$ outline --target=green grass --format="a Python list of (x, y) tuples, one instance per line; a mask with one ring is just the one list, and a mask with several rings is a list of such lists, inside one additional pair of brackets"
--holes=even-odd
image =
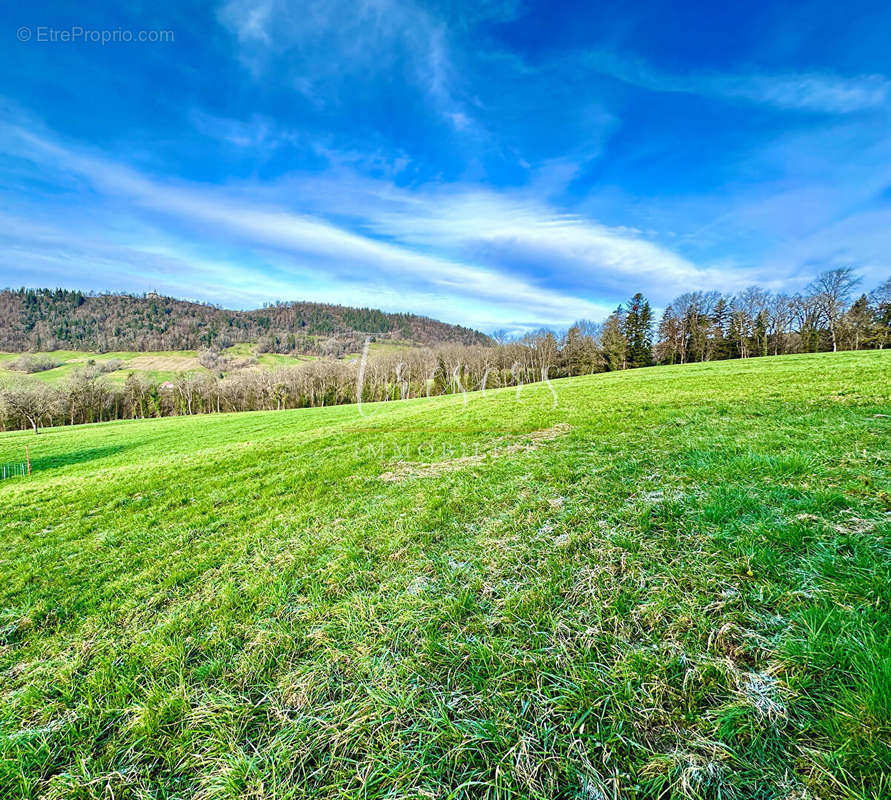
[(0, 568), (0, 796), (14, 798), (671, 798), (886, 798), (891, 796), (891, 402), (891, 352), (862, 352), (781, 357), (612, 373), (553, 382), (560, 404), (542, 384), (496, 393), (366, 406), (364, 418), (352, 407), (149, 420), (0, 435), (0, 462), (13, 461), (30, 445), (34, 476), (0, 482), (3, 554)]
[[(149, 379), (156, 381), (173, 380), (179, 370), (175, 369), (162, 370), (141, 368), (132, 364), (133, 359), (146, 357), (159, 358), (189, 359), (194, 361), (191, 370), (205, 372), (197, 363), (197, 351), (169, 351), (146, 353), (131, 351), (120, 351), (103, 353), (84, 351), (55, 350), (57, 351), (43, 351), (37, 355), (45, 355), (62, 362), (59, 366), (49, 370), (33, 373), (29, 377), (53, 384), (62, 383), (71, 376), (75, 370), (87, 367), (92, 362), (98, 365), (111, 360), (120, 360), (123, 368), (103, 375), (106, 379), (114, 383), (123, 383), (130, 372), (136, 372)], [(13, 379), (22, 377), (23, 373), (10, 369), (7, 365), (18, 357), (18, 354), (2, 353), (0, 357), (0, 379)]]

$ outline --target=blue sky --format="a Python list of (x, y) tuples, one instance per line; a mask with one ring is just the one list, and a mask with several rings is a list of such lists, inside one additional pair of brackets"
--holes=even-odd
[[(449, 2), (224, 0), (216, 4), (163, 0), (152, 3), (38, 3), (3, 7), (5, 44), (0, 53), (0, 284), (166, 293), (245, 309), (279, 299), (309, 299), (417, 312), (483, 329), (562, 326), (579, 317), (599, 318), (638, 290), (660, 307), (685, 289), (736, 290), (756, 282), (777, 291), (796, 291), (821, 269), (853, 264), (871, 287), (891, 274), (891, 7), (886, 3), (750, 3), (746, 4), (618, 3)], [(58, 31), (171, 31), (173, 42), (47, 41)]]

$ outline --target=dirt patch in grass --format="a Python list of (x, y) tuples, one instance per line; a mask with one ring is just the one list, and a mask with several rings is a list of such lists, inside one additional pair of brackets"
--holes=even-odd
[(399, 462), (393, 470), (382, 473), (378, 478), (386, 482), (400, 482), (411, 479), (435, 476), (459, 470), (468, 466), (485, 462), (487, 457), (497, 454), (511, 454), (534, 451), (540, 444), (566, 434), (570, 429), (569, 424), (559, 423), (549, 428), (538, 430), (524, 435), (515, 441), (507, 441), (501, 437), (485, 450), (466, 456), (434, 462)]

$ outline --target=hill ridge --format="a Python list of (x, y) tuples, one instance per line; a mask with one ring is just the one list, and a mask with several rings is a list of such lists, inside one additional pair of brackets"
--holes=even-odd
[(246, 342), (257, 343), (259, 352), (302, 353), (337, 355), (356, 348), (366, 336), (423, 345), (450, 343), (488, 344), (491, 338), (478, 331), (415, 314), (387, 312), (367, 307), (362, 308), (309, 301), (277, 302), (246, 311), (232, 310), (216, 305), (174, 298), (151, 292), (140, 295), (125, 292), (89, 293), (70, 289), (24, 288), (0, 290), (0, 350), (12, 351), (69, 349), (102, 352), (124, 350), (144, 352), (222, 348)]

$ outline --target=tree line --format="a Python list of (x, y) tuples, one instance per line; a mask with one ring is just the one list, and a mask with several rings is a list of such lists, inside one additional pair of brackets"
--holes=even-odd
[(754, 285), (735, 295), (725, 295), (718, 292), (688, 292), (674, 299), (664, 312), (658, 326), (653, 356), (658, 363), (677, 363), (789, 353), (883, 348), (891, 342), (891, 278), (868, 293), (855, 294), (862, 280), (851, 268), (839, 268), (822, 273), (802, 292), (794, 294), (773, 293)]
[(854, 295), (860, 278), (847, 268), (822, 273), (804, 292), (790, 296), (752, 287), (732, 296), (713, 292), (688, 292), (672, 300), (657, 323), (647, 300), (638, 292), (600, 324), (582, 319), (562, 333), (544, 329), (513, 339), (497, 332), (493, 344), (452, 344), (412, 348), (351, 360), (324, 358), (296, 366), (273, 369), (229, 362), (212, 349), (199, 355), (205, 370), (180, 373), (171, 381), (151, 381), (134, 371), (122, 385), (108, 382), (98, 365), (76, 370), (64, 384), (53, 386), (25, 376), (0, 387), (0, 427), (4, 430), (111, 420), (255, 410), (273, 410), (395, 400), (513, 386), (554, 378), (664, 364), (846, 349), (881, 349), (891, 343), (891, 278), (867, 294)]
[(0, 290), (0, 351), (12, 352), (67, 349), (104, 352), (221, 349), (240, 343), (255, 343), (260, 352), (295, 353), (337, 357), (360, 347), (366, 336), (426, 345), (445, 343), (484, 344), (490, 341), (484, 333), (417, 315), (307, 302), (274, 303), (249, 311), (234, 311), (207, 304), (188, 302), (151, 293), (141, 296), (116, 293), (88, 294), (78, 291), (24, 288)]

